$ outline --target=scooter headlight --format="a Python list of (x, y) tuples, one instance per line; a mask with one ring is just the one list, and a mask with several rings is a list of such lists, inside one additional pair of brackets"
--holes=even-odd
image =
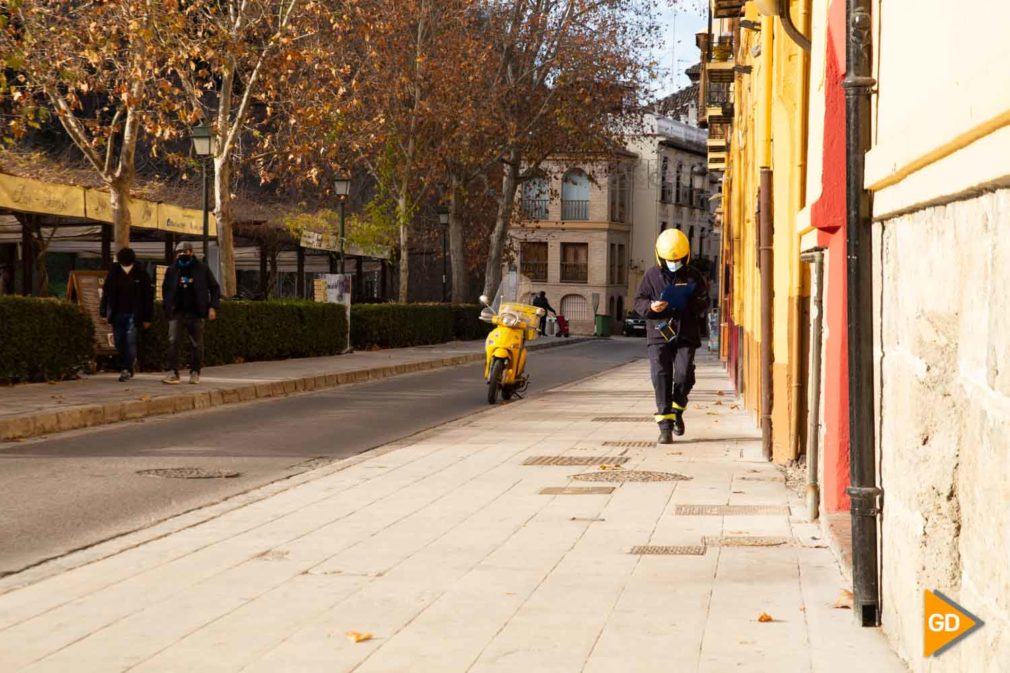
[(514, 314), (510, 313), (506, 313), (501, 317), (500, 321), (502, 325), (508, 328), (514, 328), (519, 324), (520, 320), (518, 316)]

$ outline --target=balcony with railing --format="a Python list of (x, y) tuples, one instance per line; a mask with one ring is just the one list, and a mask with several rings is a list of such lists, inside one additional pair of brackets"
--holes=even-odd
[(523, 198), (521, 206), (524, 217), (531, 220), (544, 220), (548, 219), (549, 209), (549, 199), (533, 199)]
[(583, 221), (588, 220), (589, 200), (562, 200), (562, 214), (561, 219), (567, 221)]
[(691, 189), (690, 185), (682, 184), (677, 184), (676, 197), (675, 201), (676, 205), (687, 206), (691, 204)]
[(561, 282), (566, 283), (588, 283), (588, 262), (561, 262)]
[(660, 198), (661, 203), (670, 204), (674, 202), (674, 184), (671, 182), (664, 182), (661, 185)]
[(535, 260), (523, 260), (521, 264), (521, 273), (532, 281), (539, 282), (546, 282), (548, 277), (548, 262)]

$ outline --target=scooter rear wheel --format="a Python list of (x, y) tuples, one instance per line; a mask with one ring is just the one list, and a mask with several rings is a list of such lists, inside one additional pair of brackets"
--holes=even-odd
[(501, 380), (504, 370), (505, 360), (500, 358), (495, 358), (492, 362), (489, 373), (488, 382), (488, 404), (493, 405), (496, 403), (501, 385)]

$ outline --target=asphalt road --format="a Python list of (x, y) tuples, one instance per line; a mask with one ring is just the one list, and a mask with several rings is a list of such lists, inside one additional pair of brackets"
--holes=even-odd
[[(16, 444), (0, 444), (0, 577), (40, 562), (152, 524), (178, 514), (316, 467), (321, 462), (352, 456), (455, 419), (488, 409), (481, 365), (467, 365), (311, 393), (79, 431)], [(617, 339), (531, 352), (527, 368), (532, 380), (527, 397), (531, 399), (551, 388), (576, 381), (646, 355), (643, 339)], [(140, 475), (137, 471), (180, 467), (239, 472), (236, 478), (182, 479)]]

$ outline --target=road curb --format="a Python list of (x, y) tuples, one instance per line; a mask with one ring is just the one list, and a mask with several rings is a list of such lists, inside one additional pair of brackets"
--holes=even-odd
[[(268, 382), (243, 384), (230, 387), (154, 396), (145, 395), (137, 399), (101, 404), (79, 405), (21, 415), (7, 419), (0, 419), (0, 441), (18, 441), (60, 432), (87, 428), (150, 417), (166, 415), (331, 388), (349, 384), (380, 380), (403, 375), (479, 362), (484, 359), (484, 353), (469, 353), (463, 355), (355, 370), (320, 374)], [(574, 345), (596, 340), (592, 337), (529, 344), (531, 351)]]

